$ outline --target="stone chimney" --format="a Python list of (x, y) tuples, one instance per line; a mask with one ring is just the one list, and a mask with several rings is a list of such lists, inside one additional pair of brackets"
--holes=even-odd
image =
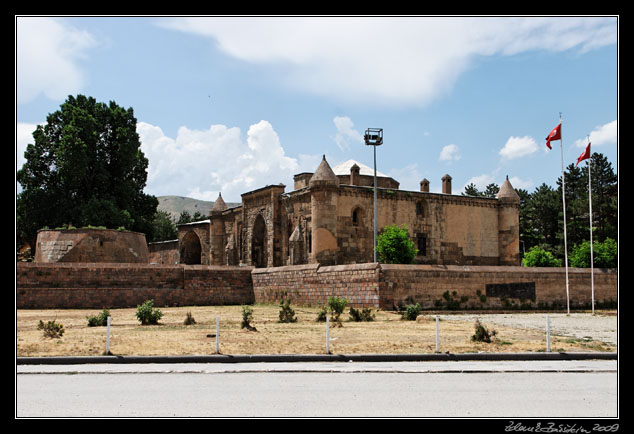
[(359, 167), (356, 163), (351, 166), (350, 171), (350, 185), (359, 185), (360, 168)]
[(442, 193), (445, 194), (451, 194), (452, 187), (451, 186), (451, 181), (452, 179), (450, 175), (447, 174), (442, 177)]
[(420, 181), (420, 191), (423, 192), (429, 192), (429, 181), (426, 179), (424, 179)]

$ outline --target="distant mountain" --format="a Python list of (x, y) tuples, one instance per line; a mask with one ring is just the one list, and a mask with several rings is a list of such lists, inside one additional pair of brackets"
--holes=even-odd
[[(158, 210), (167, 212), (176, 221), (179, 217), (182, 211), (186, 210), (193, 216), (197, 211), (206, 217), (208, 215), (215, 201), (204, 201), (186, 197), (176, 196), (156, 196), (159, 201)], [(239, 205), (239, 203), (231, 203), (227, 202), (227, 207), (233, 207)]]

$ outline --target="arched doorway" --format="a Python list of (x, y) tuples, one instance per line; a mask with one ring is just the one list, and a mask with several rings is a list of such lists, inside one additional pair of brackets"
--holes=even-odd
[(265, 221), (261, 214), (258, 214), (253, 225), (252, 236), (252, 250), (251, 255), (252, 265), (257, 268), (262, 268), (267, 266), (267, 233)]
[(201, 245), (200, 240), (198, 236), (194, 231), (189, 231), (183, 238), (181, 243), (180, 254), (180, 263), (190, 265), (197, 264), (201, 264)]

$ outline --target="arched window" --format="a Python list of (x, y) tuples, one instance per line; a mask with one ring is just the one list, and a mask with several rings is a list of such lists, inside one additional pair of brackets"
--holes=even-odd
[(363, 212), (362, 208), (358, 207), (357, 207), (353, 209), (352, 214), (352, 222), (353, 226), (359, 226), (362, 221), (363, 217)]

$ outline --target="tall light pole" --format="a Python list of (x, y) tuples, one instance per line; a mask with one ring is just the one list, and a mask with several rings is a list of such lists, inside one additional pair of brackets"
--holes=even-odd
[(364, 138), (365, 144), (369, 146), (373, 146), (374, 152), (374, 213), (373, 211), (374, 219), (374, 245), (373, 243), (374, 261), (376, 264), (377, 260), (377, 192), (376, 169), (376, 146), (382, 145), (383, 141), (383, 129), (379, 128), (368, 128), (365, 132)]

